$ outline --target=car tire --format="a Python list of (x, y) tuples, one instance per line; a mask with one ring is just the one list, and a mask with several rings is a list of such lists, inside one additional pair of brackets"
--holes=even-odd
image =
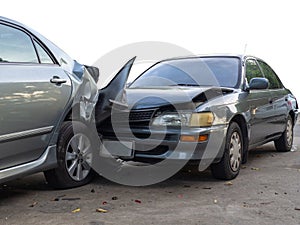
[[(91, 135), (87, 128), (87, 126), (80, 122), (65, 121), (60, 130), (57, 145), (57, 159), (58, 167), (44, 172), (45, 177), (48, 184), (55, 188), (61, 189), (64, 188), (71, 188), (81, 186), (86, 184), (90, 182), (94, 176), (94, 172), (90, 166), (91, 162), (92, 147)], [(73, 125), (76, 125), (76, 130), (81, 131), (74, 133), (73, 129)]]
[(293, 131), (293, 121), (291, 116), (289, 115), (287, 119), (285, 131), (282, 134), (280, 138), (274, 141), (275, 147), (278, 152), (287, 152), (291, 150), (292, 148), (294, 132)]
[(212, 164), (211, 167), (212, 174), (216, 179), (229, 180), (234, 179), (239, 173), (242, 161), (242, 155), (244, 151), (244, 144), (241, 130), (239, 126), (236, 122), (231, 122), (229, 126), (227, 131), (223, 157), (219, 163)]

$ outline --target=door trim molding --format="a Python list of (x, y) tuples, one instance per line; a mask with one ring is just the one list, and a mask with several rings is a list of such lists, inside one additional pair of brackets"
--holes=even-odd
[(44, 134), (49, 133), (52, 131), (54, 126), (49, 126), (45, 127), (34, 129), (18, 132), (11, 133), (2, 135), (0, 135), (0, 143), (2, 142), (6, 142), (18, 139), (26, 138), (27, 137), (36, 136)]

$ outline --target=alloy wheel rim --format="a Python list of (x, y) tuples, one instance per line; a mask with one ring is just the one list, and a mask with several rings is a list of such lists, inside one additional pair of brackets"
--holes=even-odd
[(288, 145), (290, 146), (292, 145), (293, 135), (293, 131), (292, 124), (291, 120), (288, 120), (287, 125), (286, 131), (287, 141)]
[(241, 138), (238, 132), (234, 131), (236, 132), (233, 132), (230, 138), (229, 149), (230, 166), (232, 170), (232, 171), (236, 172), (239, 169), (241, 161), (241, 153), (242, 147)]
[(73, 180), (78, 181), (84, 180), (88, 175), (91, 169), (91, 157), (92, 153), (91, 148), (91, 143), (89, 139), (86, 135), (80, 133), (73, 136), (68, 143), (67, 148), (65, 159), (66, 168), (69, 175)]

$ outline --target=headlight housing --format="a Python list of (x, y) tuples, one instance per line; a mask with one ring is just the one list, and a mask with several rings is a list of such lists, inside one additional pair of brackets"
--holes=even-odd
[(154, 118), (152, 125), (157, 126), (179, 126), (200, 127), (205, 127), (210, 126), (213, 124), (214, 120), (214, 116), (212, 112), (206, 112), (192, 113), (180, 112), (178, 113), (166, 112)]
[(152, 125), (157, 126), (187, 126), (189, 122), (190, 116), (192, 114), (182, 113), (178, 113), (166, 112), (168, 113), (164, 113), (154, 118)]
[(213, 124), (214, 120), (214, 116), (212, 112), (203, 112), (199, 113), (192, 113), (189, 126), (194, 127), (204, 127), (211, 126)]

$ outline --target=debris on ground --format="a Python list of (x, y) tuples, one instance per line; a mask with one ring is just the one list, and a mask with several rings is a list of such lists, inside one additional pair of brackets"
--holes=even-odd
[(267, 202), (262, 202), (259, 204), (264, 205), (268, 205), (272, 203), (274, 203), (274, 201), (271, 201)]
[(98, 208), (97, 207), (96, 212), (103, 213), (107, 213), (109, 211), (107, 210), (102, 208)]
[(72, 198), (63, 198), (60, 200), (73, 201), (79, 200), (82, 198), (74, 197)]
[(118, 200), (118, 197), (114, 196), (113, 195), (112, 200)]
[(257, 171), (261, 170), (259, 168), (255, 167), (251, 167), (251, 170)]
[(243, 202), (243, 207), (249, 207), (249, 204), (247, 202)]
[(218, 200), (214, 199), (213, 202), (215, 204), (219, 203), (218, 202)]
[(201, 189), (210, 190), (213, 188), (209, 187), (204, 187)]
[(77, 213), (81, 211), (81, 209), (79, 208), (75, 208), (77, 209), (72, 210), (72, 213)]
[(39, 203), (35, 201), (34, 203), (33, 201), (33, 203), (29, 205), (29, 207), (33, 207), (37, 205)]
[(95, 193), (95, 190), (93, 189), (91, 189), (91, 193)]
[(105, 205), (109, 203), (107, 201), (103, 201), (102, 204), (103, 205)]
[(230, 181), (226, 182), (225, 181), (225, 185), (230, 186), (234, 184)]
[(61, 198), (67, 196), (65, 195), (62, 195), (58, 196), (51, 200), (54, 201), (59, 201)]

